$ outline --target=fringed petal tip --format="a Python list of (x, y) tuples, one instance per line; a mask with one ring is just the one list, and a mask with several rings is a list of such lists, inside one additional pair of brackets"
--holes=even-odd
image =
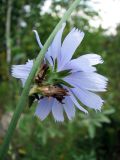
[(82, 57), (87, 58), (85, 59), (89, 59), (88, 60), (90, 64), (90, 65), (94, 65), (101, 64), (104, 62), (101, 56), (97, 54), (93, 53), (91, 53), (81, 56)]
[(23, 79), (27, 79), (28, 76), (32, 68), (33, 64), (33, 60), (28, 60), (28, 62), (26, 64), (22, 65), (12, 65), (11, 72), (12, 76), (16, 78)]
[(64, 68), (65, 64), (67, 64), (71, 59), (75, 51), (80, 44), (84, 36), (84, 33), (75, 28), (73, 28), (70, 33), (66, 36), (62, 44), (61, 50), (60, 61), (60, 65), (58, 70), (62, 70)]

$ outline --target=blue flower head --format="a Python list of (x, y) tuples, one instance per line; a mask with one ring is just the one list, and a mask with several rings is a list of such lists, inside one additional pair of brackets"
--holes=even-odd
[[(74, 27), (68, 35), (67, 35), (62, 44), (61, 45), (62, 34), (65, 27), (65, 23), (56, 35), (45, 56), (44, 61), (40, 69), (35, 78), (35, 82), (30, 91), (30, 96), (35, 96), (35, 99), (38, 99), (38, 104), (35, 113), (42, 121), (48, 116), (51, 111), (56, 122), (57, 121), (64, 121), (64, 117), (63, 113), (65, 112), (69, 120), (73, 119), (75, 115), (75, 107), (84, 112), (87, 113), (89, 112), (81, 106), (77, 99), (84, 105), (90, 108), (97, 110), (101, 110), (101, 105), (102, 107), (104, 101), (95, 92), (102, 92), (106, 91), (107, 79), (103, 76), (97, 73), (96, 74), (96, 69), (95, 65), (103, 63), (100, 55), (94, 54), (92, 53), (80, 56), (79, 58), (73, 59), (72, 58), (75, 51), (80, 44), (84, 36), (84, 33)], [(28, 60), (27, 64), (21, 65), (12, 65), (12, 77), (19, 78), (22, 82), (23, 87), (33, 65), (33, 60)], [(37, 31), (34, 30), (39, 47), (42, 48), (42, 45), (39, 37)]]

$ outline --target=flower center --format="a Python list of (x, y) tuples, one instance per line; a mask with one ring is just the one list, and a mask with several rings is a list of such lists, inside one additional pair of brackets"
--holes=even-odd
[[(68, 94), (68, 90), (63, 87), (62, 84), (67, 85), (65, 86), (69, 85), (61, 78), (63, 78), (68, 75), (70, 71), (69, 70), (58, 72), (56, 70), (56, 72), (51, 69), (47, 64), (42, 64), (42, 65), (35, 78), (35, 84), (31, 89), (29, 93), (29, 98), (32, 97), (32, 100), (38, 99), (39, 100), (45, 97), (52, 97), (56, 99), (61, 103), (63, 104), (64, 103), (63, 101), (65, 97), (66, 96), (70, 95)], [(69, 86), (70, 88), (70, 85)]]

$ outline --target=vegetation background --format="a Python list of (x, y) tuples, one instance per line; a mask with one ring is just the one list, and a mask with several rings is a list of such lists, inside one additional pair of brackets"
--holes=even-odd
[[(110, 160), (120, 160), (120, 85), (120, 25), (117, 26), (115, 35), (110, 34), (106, 34), (106, 30), (102, 29), (102, 27), (96, 28), (92, 27), (89, 22), (96, 17), (99, 17), (99, 13), (95, 12), (89, 5), (90, 0), (81, 0), (81, 3), (72, 15), (67, 24), (63, 37), (68, 33), (73, 26), (75, 26), (85, 32), (85, 37), (82, 43), (76, 52), (75, 57), (87, 53), (91, 53), (91, 52), (100, 54), (103, 58), (105, 62), (104, 64), (98, 66), (98, 71), (102, 74), (109, 78), (108, 91), (103, 96), (106, 101), (101, 113), (90, 110), (90, 115), (85, 115), (81, 112), (76, 112), (76, 116), (73, 121), (69, 121), (66, 119), (64, 123), (56, 123), (50, 115), (44, 122), (42, 122), (34, 116), (35, 105), (31, 108), (25, 107), (9, 148), (8, 154), (6, 160)], [(19, 0), (21, 1), (13, 0), (1, 0), (0, 3), (0, 147), (1, 145), (12, 115), (18, 102), (19, 97), (22, 90), (20, 82), (11, 77), (11, 64), (20, 64), (25, 63), (27, 59), (32, 59), (36, 57), (39, 52), (39, 48), (36, 42), (34, 34), (32, 31), (34, 29), (38, 30), (43, 44), (72, 1), (73, 0), (52, 0), (52, 4), (47, 12), (43, 12), (43, 8), (46, 0)]]

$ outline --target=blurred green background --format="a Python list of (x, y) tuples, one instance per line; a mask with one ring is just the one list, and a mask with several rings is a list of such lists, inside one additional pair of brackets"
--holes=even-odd
[[(99, 18), (99, 12), (95, 11), (94, 8), (89, 5), (90, 0), (81, 0), (81, 3), (74, 12), (68, 22), (63, 37), (69, 32), (72, 27), (77, 27), (85, 32), (85, 37), (82, 43), (73, 57), (77, 57), (80, 55), (88, 53), (97, 53), (101, 55), (105, 62), (97, 67), (99, 72), (109, 78), (108, 91), (102, 95), (106, 101), (101, 112), (89, 111), (89, 115), (85, 115), (80, 111), (76, 110), (76, 116), (73, 121), (69, 121), (66, 119), (64, 123), (56, 123), (51, 115), (46, 120), (42, 122), (34, 116), (35, 105), (31, 108), (25, 107), (9, 148), (8, 154), (6, 160), (120, 160), (120, 85), (120, 25), (116, 26), (116, 34), (107, 34), (105, 29), (100, 26), (97, 28), (91, 27), (90, 20), (95, 18)], [(34, 29), (38, 30), (42, 43), (44, 43), (61, 17), (72, 1), (70, 0), (53, 0), (48, 10), (44, 12), (44, 7), (46, 0), (19, 0), (21, 1), (13, 0), (1, 0), (0, 3), (0, 147), (6, 132), (6, 131), (22, 90), (20, 82), (10, 76), (11, 64), (20, 64), (25, 63), (27, 59), (32, 59), (36, 57), (39, 52), (39, 48), (36, 42), (34, 34), (32, 31)]]

